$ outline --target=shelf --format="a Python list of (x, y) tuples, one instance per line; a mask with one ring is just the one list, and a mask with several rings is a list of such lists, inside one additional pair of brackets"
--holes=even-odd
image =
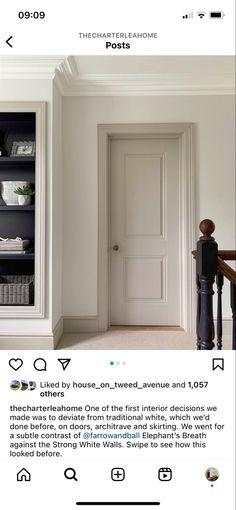
[(14, 254), (0, 253), (0, 260), (34, 260), (34, 253), (32, 252), (24, 254)]
[(35, 205), (21, 206), (18, 205), (14, 206), (0, 205), (0, 211), (34, 211), (35, 209)]
[(35, 161), (35, 157), (33, 156), (23, 157), (25, 156), (20, 157), (14, 156), (11, 157), (7, 156), (8, 157), (3, 156), (5, 157), (0, 157), (0, 163), (34, 163)]
[[(41, 270), (41, 265), (35, 267), (35, 230), (36, 226), (35, 215), (39, 206), (36, 195), (32, 195), (29, 205), (20, 205), (18, 199), (19, 195), (15, 194), (9, 202), (13, 205), (7, 205), (2, 197), (3, 191), (1, 183), (5, 181), (19, 182), (18, 186), (23, 186), (23, 182), (30, 183), (33, 188), (35, 184), (37, 160), (35, 149), (29, 149), (28, 152), (14, 152), (12, 149), (14, 142), (18, 142), (17, 148), (23, 143), (27, 143), (35, 140), (36, 132), (36, 112), (0, 112), (0, 138), (2, 153), (0, 157), (0, 236), (4, 238), (15, 239), (19, 237), (29, 242), (25, 250), (12, 250), (11, 246), (0, 246), (0, 271), (2, 276), (7, 275), (34, 275), (37, 268), (40, 282)], [(11, 317), (19, 317), (24, 316), (24, 313), (16, 311), (11, 311)], [(11, 305), (10, 308), (25, 307), (27, 308), (34, 307), (35, 302), (30, 305)], [(41, 224), (39, 227), (39, 234), (41, 239)], [(8, 305), (0, 305), (0, 309)], [(2, 249), (8, 247), (8, 251)]]

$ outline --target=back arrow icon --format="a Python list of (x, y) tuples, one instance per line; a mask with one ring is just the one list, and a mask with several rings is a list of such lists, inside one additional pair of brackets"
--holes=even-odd
[(9, 42), (12, 38), (14, 36), (10, 36), (6, 41), (7, 44), (12, 48), (13, 47), (11, 43)]

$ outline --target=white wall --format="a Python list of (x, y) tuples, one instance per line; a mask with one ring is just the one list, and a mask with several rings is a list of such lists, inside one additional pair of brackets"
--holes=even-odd
[[(196, 217), (197, 224), (205, 217), (213, 219), (217, 225), (215, 235), (221, 249), (235, 249), (235, 175), (234, 152), (234, 111), (233, 98), (229, 96), (179, 96), (170, 97), (63, 97), (63, 171), (64, 175), (63, 190), (63, 315), (69, 317), (81, 317), (96, 316), (97, 312), (97, 224), (98, 220), (97, 205), (97, 125), (104, 123), (139, 123), (190, 122), (195, 124), (194, 134), (196, 173), (196, 202), (197, 206)], [(224, 315), (229, 316), (229, 307), (225, 304)]]

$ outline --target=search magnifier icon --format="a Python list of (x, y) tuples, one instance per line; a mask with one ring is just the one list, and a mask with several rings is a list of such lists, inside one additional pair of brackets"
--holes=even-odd
[(65, 468), (64, 474), (65, 478), (69, 480), (73, 480), (78, 481), (78, 479), (76, 477), (76, 472), (74, 468), (67, 468), (66, 470)]

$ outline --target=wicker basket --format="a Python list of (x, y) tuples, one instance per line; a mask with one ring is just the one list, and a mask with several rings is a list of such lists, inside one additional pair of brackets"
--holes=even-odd
[(28, 305), (33, 304), (34, 296), (34, 276), (30, 275), (4, 275), (0, 277), (0, 305)]

